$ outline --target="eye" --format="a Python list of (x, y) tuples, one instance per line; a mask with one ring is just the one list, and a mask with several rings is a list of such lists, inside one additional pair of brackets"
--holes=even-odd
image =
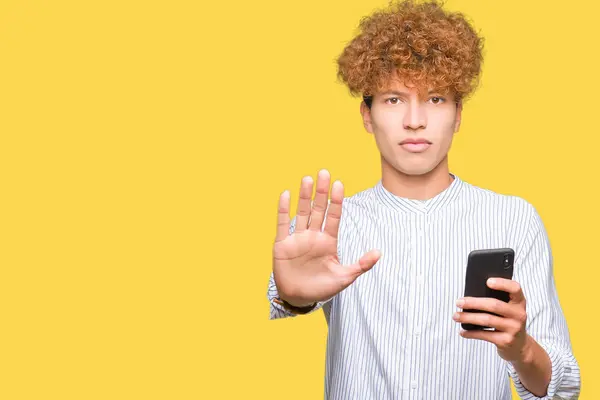
[(394, 97), (386, 99), (386, 103), (393, 104), (398, 104), (400, 100), (400, 99), (396, 97)]
[(441, 104), (445, 102), (445, 99), (441, 97), (436, 96), (431, 98), (430, 97), (430, 101), (434, 104)]

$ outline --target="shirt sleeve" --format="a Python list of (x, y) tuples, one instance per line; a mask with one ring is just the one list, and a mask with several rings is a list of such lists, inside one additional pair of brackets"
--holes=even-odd
[(556, 399), (568, 400), (579, 398), (581, 384), (580, 371), (578, 363), (573, 354), (567, 324), (558, 297), (553, 274), (553, 260), (549, 241), (545, 227), (538, 213), (532, 205), (528, 204), (530, 213), (529, 224), (524, 242), (515, 260), (515, 280), (520, 283), (526, 300), (527, 314), (527, 331), (546, 352), (551, 360), (552, 368), (551, 380), (545, 397), (537, 397), (522, 384), (514, 367), (511, 363), (507, 363), (508, 370), (520, 399), (532, 400), (541, 399), (547, 400)]
[[(289, 317), (293, 317), (297, 315), (285, 309), (282, 305), (277, 302), (279, 296), (275, 281), (274, 279), (273, 272), (271, 272), (270, 277), (268, 288), (267, 295), (270, 305), (270, 320), (279, 319)], [(315, 306), (310, 312), (304, 315), (313, 313), (317, 311), (323, 307), (330, 299), (329, 300), (318, 302)], [(290, 236), (294, 231), (296, 222), (296, 217), (292, 217), (294, 218), (290, 221), (290, 227), (289, 232)]]

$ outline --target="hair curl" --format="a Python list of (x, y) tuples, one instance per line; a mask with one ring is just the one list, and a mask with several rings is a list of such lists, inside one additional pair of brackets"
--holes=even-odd
[(415, 86), (421, 94), (432, 88), (441, 92), (453, 93), (457, 101), (464, 100), (472, 94), (479, 83), (483, 58), (483, 38), (478, 35), (462, 13), (445, 11), (438, 0), (428, 1), (420, 4), (413, 0), (405, 0), (394, 3), (391, 0), (389, 10), (379, 10), (360, 20), (359, 27), (360, 32), (345, 48), (337, 60), (338, 69), (337, 78), (344, 82), (353, 96), (362, 94), (365, 100), (378, 92), (388, 88), (389, 83), (396, 75), (407, 85)]

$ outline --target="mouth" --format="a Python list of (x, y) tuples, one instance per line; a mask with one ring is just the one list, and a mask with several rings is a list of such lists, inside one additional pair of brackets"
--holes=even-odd
[(432, 143), (426, 140), (422, 140), (421, 139), (417, 140), (407, 140), (400, 142), (400, 146), (405, 150), (412, 153), (420, 153), (425, 151), (430, 147)]

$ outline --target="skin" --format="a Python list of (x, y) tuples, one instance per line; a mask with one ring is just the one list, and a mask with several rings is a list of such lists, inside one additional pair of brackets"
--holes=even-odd
[[(451, 94), (446, 95), (430, 90), (426, 96), (420, 96), (416, 88), (405, 86), (400, 80), (394, 80), (385, 91), (376, 94), (373, 98), (371, 109), (362, 101), (360, 108), (365, 129), (373, 135), (381, 154), (383, 186), (395, 195), (416, 199), (427, 199), (433, 197), (448, 187), (453, 179), (449, 176), (448, 155), (455, 134), (459, 131), (462, 114), (462, 103)], [(464, 298), (457, 301), (458, 307), (498, 313), (499, 317), (486, 313), (456, 313), (452, 318), (458, 323), (469, 323), (494, 327), (495, 331), (461, 331), (461, 336), (467, 339), (487, 341), (496, 345), (500, 357), (512, 363), (525, 387), (539, 397), (545, 396), (551, 377), (551, 362), (546, 352), (525, 330), (527, 317), (525, 306), (526, 302), (520, 285), (513, 280), (497, 279), (487, 284), (492, 288), (509, 292), (511, 300), (508, 304), (492, 298)], [(424, 138), (432, 143), (425, 152), (411, 153), (398, 144), (406, 138)]]
[[(371, 109), (362, 101), (360, 109), (365, 129), (373, 135), (381, 155), (382, 185), (396, 196), (415, 199), (429, 199), (446, 189), (452, 182), (448, 164), (448, 154), (455, 134), (459, 131), (462, 113), (462, 103), (451, 94), (430, 91), (423, 97), (416, 88), (406, 85), (398, 79), (392, 79), (386, 90), (374, 94)], [(273, 248), (273, 272), (279, 295), (278, 303), (283, 306), (285, 302), (297, 307), (313, 307), (316, 302), (329, 299), (353, 283), (358, 277), (372, 268), (382, 255), (376, 248), (367, 252), (353, 265), (340, 265), (337, 255), (337, 234), (342, 211), (343, 184), (336, 180), (331, 187), (331, 204), (329, 200), (330, 176), (328, 170), (321, 170), (318, 175), (314, 200), (312, 202), (313, 182), (312, 176), (305, 176), (302, 181), (298, 201), (295, 232), (289, 236), (290, 220), (290, 194), (286, 189), (279, 198), (277, 232)], [(525, 330), (526, 317), (525, 298), (519, 283), (509, 280), (497, 279), (487, 284), (492, 288), (509, 292), (511, 301), (507, 303), (487, 298), (464, 298), (457, 301), (459, 308), (478, 309), (485, 313), (457, 313), (452, 317), (456, 323), (469, 323), (494, 327), (495, 331), (461, 331), (461, 336), (470, 340), (483, 340), (496, 345), (499, 356), (513, 364), (524, 386), (538, 397), (545, 396), (551, 377), (551, 362), (546, 352)], [(406, 139), (426, 139), (431, 144), (424, 152), (412, 152), (399, 144)], [(494, 316), (484, 311), (500, 314)]]
[(515, 368), (523, 385), (538, 397), (542, 397), (546, 395), (551, 378), (552, 367), (550, 358), (546, 352), (526, 331), (527, 314), (526, 309), (526, 301), (520, 284), (516, 281), (498, 278), (488, 280), (488, 286), (493, 289), (504, 291), (511, 295), (508, 304), (493, 298), (476, 298), (468, 297), (457, 300), (457, 307), (464, 309), (476, 309), (498, 314), (498, 317), (487, 313), (476, 314), (467, 312), (456, 312), (452, 318), (458, 323), (468, 323), (489, 326), (496, 329), (493, 331), (460, 331), (461, 336), (468, 339), (487, 341), (496, 345), (499, 356), (512, 364)]
[[(409, 88), (399, 81), (395, 79), (386, 91), (374, 95), (371, 110), (363, 101), (360, 106), (364, 127), (374, 138), (381, 155), (382, 183), (385, 188), (396, 195), (415, 199), (427, 199), (435, 196), (449, 186), (452, 180), (449, 174), (448, 155), (455, 133), (459, 131), (461, 122), (462, 106), (451, 94), (447, 95), (432, 91), (424, 98), (419, 98), (416, 88)], [(430, 147), (423, 153), (411, 153), (399, 145), (402, 140), (411, 139), (425, 139), (431, 142)]]

